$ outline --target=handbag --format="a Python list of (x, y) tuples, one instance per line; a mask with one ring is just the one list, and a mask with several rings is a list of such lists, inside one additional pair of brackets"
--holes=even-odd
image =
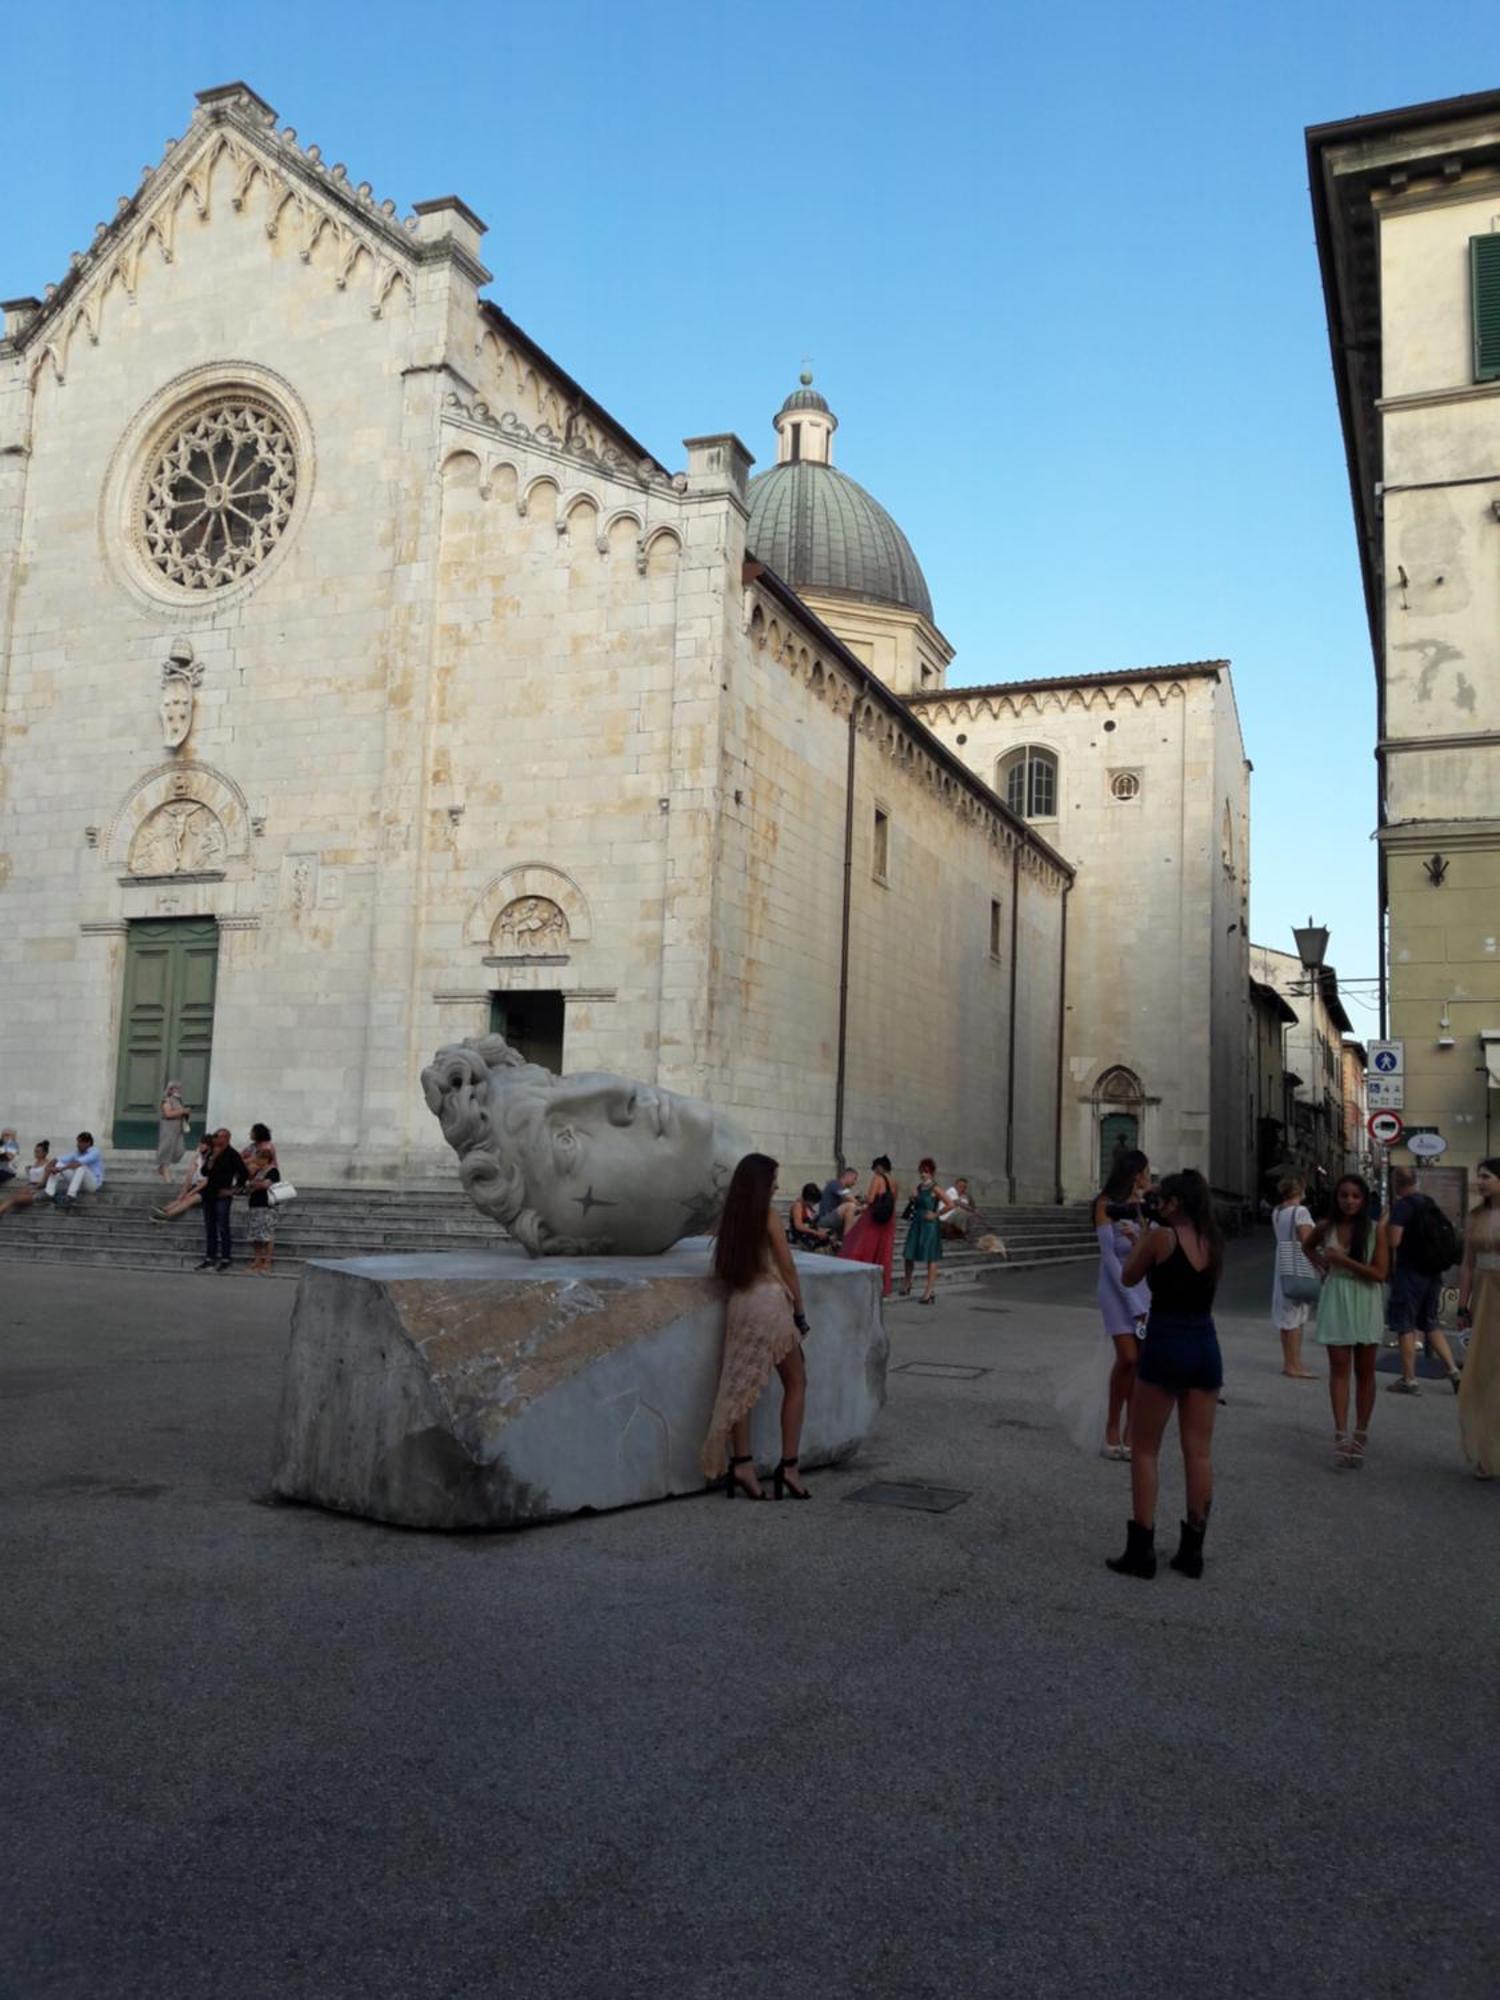
[(297, 1199), (297, 1190), (293, 1184), (285, 1180), (281, 1180), (270, 1186), (267, 1191), (269, 1203), (273, 1206), (279, 1206)]
[(1321, 1280), (1307, 1258), (1296, 1236), (1294, 1219), (1288, 1238), (1277, 1240), (1276, 1271), (1283, 1300), (1292, 1304), (1315, 1304), (1320, 1297)]

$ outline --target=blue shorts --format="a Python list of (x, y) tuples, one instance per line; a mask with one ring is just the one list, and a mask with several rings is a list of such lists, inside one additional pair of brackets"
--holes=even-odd
[(1153, 1312), (1148, 1320), (1137, 1368), (1137, 1379), (1176, 1396), (1197, 1389), (1217, 1394), (1223, 1383), (1222, 1360), (1214, 1322), (1210, 1315), (1164, 1315)]
[(1441, 1278), (1401, 1266), (1398, 1262), (1390, 1284), (1386, 1315), (1386, 1326), (1391, 1333), (1402, 1334), (1418, 1331), (1425, 1335), (1431, 1332), (1437, 1324), (1440, 1306)]

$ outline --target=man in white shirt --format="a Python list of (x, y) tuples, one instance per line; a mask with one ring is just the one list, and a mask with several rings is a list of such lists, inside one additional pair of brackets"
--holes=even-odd
[(45, 1197), (56, 1200), (59, 1182), (68, 1175), (65, 1204), (75, 1209), (80, 1192), (96, 1193), (104, 1185), (104, 1165), (101, 1151), (89, 1131), (78, 1133), (75, 1153), (51, 1163), (43, 1191)]
[(941, 1234), (954, 1238), (966, 1238), (969, 1232), (971, 1218), (977, 1214), (977, 1208), (969, 1193), (969, 1184), (966, 1178), (960, 1177), (945, 1192), (943, 1197), (946, 1207), (940, 1217)]

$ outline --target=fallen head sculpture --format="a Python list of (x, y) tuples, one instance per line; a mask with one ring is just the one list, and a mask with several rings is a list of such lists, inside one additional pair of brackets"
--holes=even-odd
[(561, 1077), (528, 1062), (497, 1034), (442, 1048), (422, 1073), (423, 1094), (458, 1157), (463, 1186), (478, 1208), (506, 1227), (531, 1255), (658, 1255), (684, 1236), (702, 1232), (717, 1219), (733, 1168), (750, 1143), (732, 1122), (706, 1102), (607, 1073), (584, 1073)]

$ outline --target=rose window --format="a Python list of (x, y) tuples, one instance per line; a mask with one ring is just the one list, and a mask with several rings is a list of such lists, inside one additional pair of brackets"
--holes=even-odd
[(210, 591), (245, 578), (264, 561), (289, 523), (296, 493), (297, 469), (292, 439), (274, 413), (251, 402), (236, 399), (201, 411), (176, 432), (147, 477), (144, 501), (144, 547), (150, 561), (170, 582), (192, 591)]

